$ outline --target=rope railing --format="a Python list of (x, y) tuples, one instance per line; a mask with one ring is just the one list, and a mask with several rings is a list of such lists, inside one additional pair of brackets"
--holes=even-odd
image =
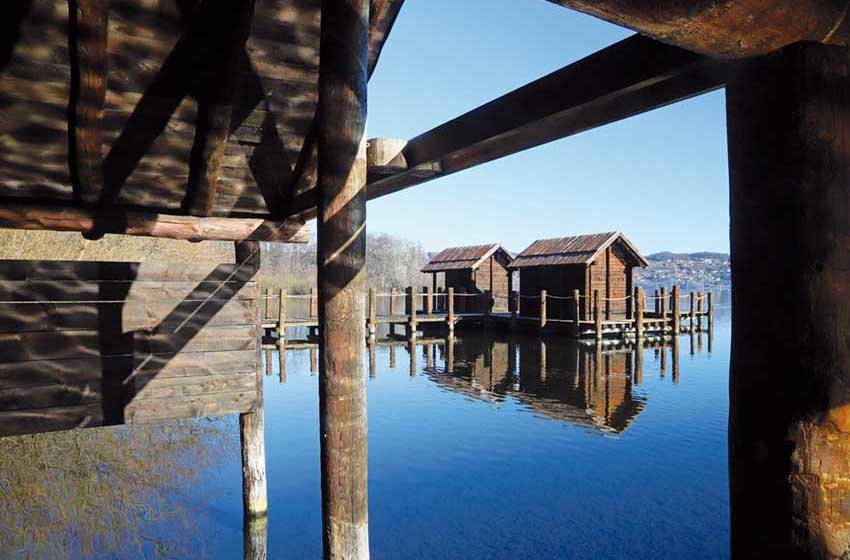
[(633, 296), (626, 296), (624, 297), (616, 298), (600, 297), (600, 300), (603, 301), (615, 302), (618, 301), (625, 301), (629, 300)]

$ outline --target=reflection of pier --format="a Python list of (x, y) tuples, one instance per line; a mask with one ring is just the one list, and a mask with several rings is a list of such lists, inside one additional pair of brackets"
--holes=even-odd
[[(681, 344), (689, 344), (691, 354), (702, 352), (704, 338), (710, 351), (713, 335), (709, 332), (696, 332), (691, 335), (646, 337), (640, 344), (624, 341), (588, 345), (562, 338), (548, 340), (525, 336), (498, 338), (470, 332), (460, 336), (418, 338), (410, 339), (392, 338), (368, 341), (370, 377), (377, 377), (377, 348), (386, 348), (389, 369), (399, 368), (398, 352), (406, 353), (411, 377), (420, 371), (442, 388), (486, 401), (499, 402), (511, 397), (524, 405), (529, 411), (542, 417), (584, 426), (595, 431), (618, 433), (625, 431), (646, 405), (646, 398), (633, 390), (643, 382), (647, 367), (656, 370), (663, 378), (669, 371), (673, 384), (680, 380), (679, 358)], [(318, 344), (307, 340), (287, 342), (285, 350), (306, 350), (310, 352), (310, 372), (314, 374)], [(266, 375), (273, 374), (273, 343), (266, 347)], [(280, 381), (286, 381), (285, 353), (279, 353)], [(650, 364), (645, 361), (644, 352), (651, 349), (654, 356)]]

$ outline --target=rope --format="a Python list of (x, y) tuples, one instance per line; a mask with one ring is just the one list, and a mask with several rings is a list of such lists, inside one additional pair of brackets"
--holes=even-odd
[(547, 294), (547, 299), (551, 299), (566, 300), (574, 300), (573, 296), (559, 296)]
[(624, 296), (626, 297), (616, 298), (607, 298), (603, 297), (599, 299), (606, 301), (612, 301), (610, 302), (617, 301), (624, 301), (628, 300), (632, 297), (630, 296)]
[(288, 299), (306, 299), (313, 298), (314, 296), (310, 294), (295, 294), (289, 295), (288, 293), (287, 298)]

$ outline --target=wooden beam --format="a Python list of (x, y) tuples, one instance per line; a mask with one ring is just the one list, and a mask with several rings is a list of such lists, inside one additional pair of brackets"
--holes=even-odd
[(214, 207), (221, 161), (230, 133), (233, 108), (238, 88), (245, 45), (250, 34), (254, 11), (255, 0), (234, 0), (209, 11), (208, 19), (204, 22), (207, 31), (213, 38), (200, 71), (203, 77), (199, 86), (195, 137), (191, 152), (186, 196), (183, 203), (184, 210), (194, 216), (211, 216)]
[(404, 0), (371, 0), (370, 5), (369, 36), (368, 76), (371, 77), (376, 67), (384, 46), (399, 13), (404, 3)]
[(97, 203), (103, 189), (103, 143), (102, 122), (107, 88), (109, 0), (72, 0), (69, 5), (70, 11), (69, 49), (71, 62), (71, 89), (69, 105), (69, 163), (75, 199), (86, 205)]
[(317, 144), (318, 162), (318, 231), (317, 260), (320, 356), (319, 377), (323, 531), (324, 557), (329, 560), (364, 560), (369, 558), (367, 467), (366, 386), (362, 345), (365, 337), (366, 161), (367, 72), (369, 41), (368, 34), (369, 0), (322, 0)]
[(725, 83), (726, 65), (702, 56), (636, 35), (503, 96), (409, 141), (404, 151), (408, 171), (389, 176), (370, 175), (368, 194), (370, 200), (440, 177), (647, 111), (722, 87)]
[(0, 206), (0, 228), (35, 230), (74, 231), (97, 237), (106, 233), (179, 239), (194, 241), (212, 240), (239, 241), (247, 240), (295, 243), (308, 243), (311, 237), (309, 227), (302, 222), (293, 220), (275, 221), (259, 218), (198, 217), (126, 210), (116, 208), (108, 209), (88, 209), (65, 207), (6, 204)]

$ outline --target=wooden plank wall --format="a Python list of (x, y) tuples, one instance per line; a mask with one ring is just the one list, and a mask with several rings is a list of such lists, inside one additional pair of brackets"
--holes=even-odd
[[(106, 190), (117, 194), (118, 203), (166, 212), (179, 212), (186, 188), (197, 106), (194, 96), (206, 45), (204, 37), (187, 38), (189, 19), (176, 8), (181, 3), (156, 0), (112, 0), (109, 12), (108, 85), (103, 123)], [(242, 71), (230, 137), (225, 150), (213, 216), (266, 214), (296, 187), (293, 170), (315, 112), (317, 96), (320, 2), (316, 0), (257, 0), (252, 33), (242, 58)], [(0, 52), (0, 198), (14, 197), (45, 202), (72, 199), (69, 170), (67, 113), (71, 88), (71, 60), (69, 56), (68, 0), (33, 0), (28, 9), (12, 10), (8, 29), (18, 29), (17, 39), (10, 37), (11, 53)]]
[(222, 415), (250, 411), (255, 404), (259, 332), (254, 271), (248, 267), (237, 269), (234, 264), (173, 266), (160, 264), (35, 261), (0, 261), (0, 436), (186, 417)]

